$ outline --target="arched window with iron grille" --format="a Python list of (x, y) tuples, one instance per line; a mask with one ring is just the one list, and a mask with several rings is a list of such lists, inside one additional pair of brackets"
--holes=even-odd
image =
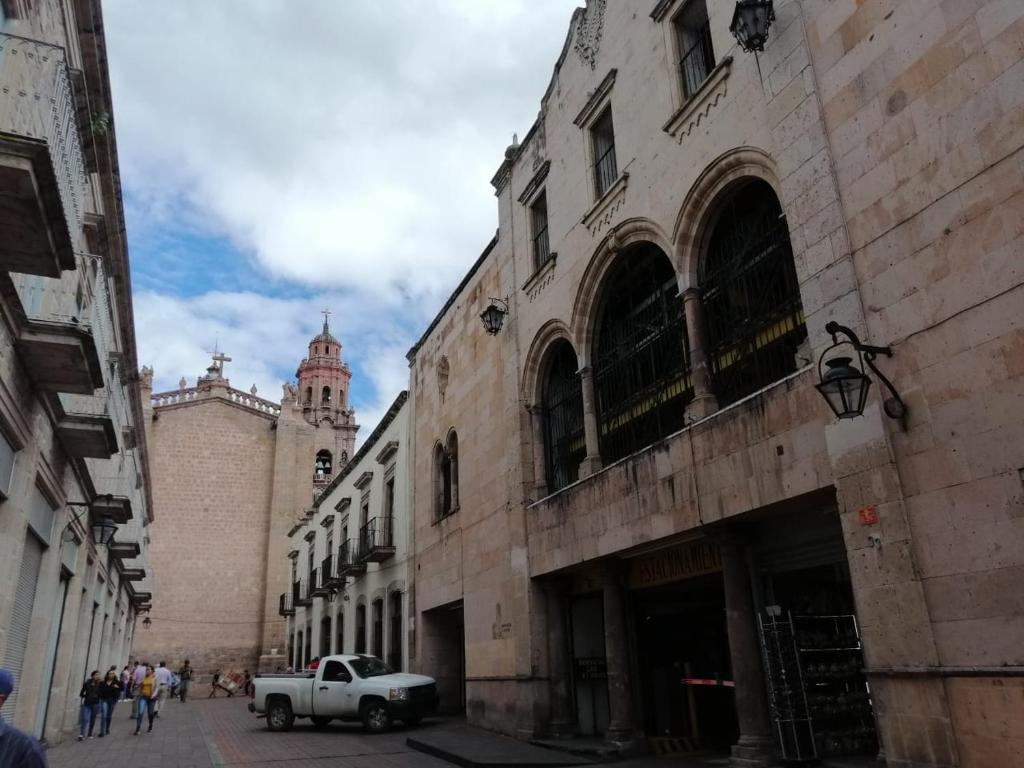
[(582, 393), (576, 355), (570, 343), (564, 339), (555, 342), (547, 355), (547, 363), (542, 384), (541, 403), (543, 416), (546, 480), (548, 491), (552, 493), (576, 481), (579, 477), (579, 467), (586, 454), (584, 433)]
[(693, 397), (687, 348), (684, 311), (673, 266), (662, 250), (651, 243), (639, 243), (622, 252), (605, 286), (596, 328), (594, 346), (594, 384), (601, 458), (606, 463), (617, 461), (684, 427), (684, 407)]
[(805, 322), (786, 220), (773, 189), (763, 181), (751, 180), (730, 191), (715, 212), (700, 262), (698, 275), (707, 328), (707, 354), (715, 394), (720, 406), (728, 405), (779, 380), (797, 369), (796, 351), (807, 336)]

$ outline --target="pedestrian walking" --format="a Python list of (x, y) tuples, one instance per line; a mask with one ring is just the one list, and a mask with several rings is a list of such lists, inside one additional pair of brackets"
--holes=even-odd
[(100, 732), (99, 737), (101, 738), (110, 732), (110, 726), (115, 706), (121, 694), (121, 686), (116, 672), (113, 668), (107, 672), (100, 689)]
[(252, 677), (248, 669), (245, 669), (243, 673), (244, 681), (244, 696), (249, 697), (252, 684)]
[(102, 683), (99, 671), (94, 669), (83, 685), (79, 695), (82, 700), (80, 710), (80, 725), (78, 741), (83, 740), (86, 736), (86, 726), (88, 723), (88, 738), (92, 740), (94, 727), (100, 712), (100, 692)]
[(158, 716), (162, 706), (168, 696), (172, 682), (172, 675), (170, 671), (166, 666), (164, 661), (160, 661), (156, 670), (155, 675), (158, 687), (155, 711), (154, 716)]
[(180, 679), (179, 690), (180, 701), (184, 703), (187, 699), (188, 692), (193, 675), (193, 671), (190, 665), (190, 662), (187, 658), (177, 673)]
[[(0, 714), (0, 766), (17, 766), (21, 768), (46, 768), (47, 764), (44, 753), (37, 740), (25, 733), (7, 725)], [(14, 690), (14, 677), (8, 670), (0, 668), (0, 709)]]
[(138, 689), (146, 675), (148, 664), (144, 662), (142, 663), (136, 662), (132, 675), (132, 679), (131, 683), (132, 689), (132, 705), (130, 718), (134, 720), (138, 717)]
[(213, 673), (211, 686), (211, 690), (209, 694), (208, 698), (216, 698), (219, 683), (221, 674), (219, 670), (218, 670)]
[(123, 700), (128, 698), (130, 694), (131, 682), (131, 670), (127, 664), (123, 669), (120, 676), (121, 690), (121, 694), (120, 698)]
[(137, 689), (136, 698), (137, 705), (136, 728), (133, 735), (139, 735), (144, 714), (148, 714), (148, 732), (152, 731), (155, 714), (155, 706), (158, 690), (158, 685), (153, 667), (146, 665), (145, 674)]

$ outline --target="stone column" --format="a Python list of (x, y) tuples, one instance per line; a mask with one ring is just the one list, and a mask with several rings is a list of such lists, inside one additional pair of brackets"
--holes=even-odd
[(598, 429), (596, 414), (593, 372), (591, 366), (585, 366), (579, 371), (583, 404), (584, 432), (586, 451), (586, 456), (580, 465), (580, 475), (581, 479), (595, 473), (601, 469), (602, 464), (599, 450)]
[(686, 409), (692, 417), (699, 419), (711, 414), (719, 408), (713, 392), (711, 378), (706, 352), (707, 334), (702, 300), (698, 291), (692, 287), (687, 289), (682, 293), (688, 338), (684, 340), (688, 347), (694, 395), (694, 399)]
[(553, 737), (560, 738), (572, 737), (575, 729), (570, 684), (570, 669), (571, 661), (567, 623), (566, 586), (562, 579), (551, 579), (543, 582), (545, 596), (548, 644), (549, 689), (551, 712), (550, 732)]
[(606, 563), (602, 576), (607, 680), (609, 700), (610, 722), (605, 736), (607, 741), (620, 744), (633, 742), (633, 712), (627, 634), (627, 620), (624, 602), (620, 563), (614, 560)]
[(546, 476), (544, 423), (542, 406), (534, 404), (527, 408), (531, 418), (534, 478), (533, 486), (534, 499), (538, 500), (548, 495)]
[(744, 545), (736, 539), (727, 539), (720, 542), (726, 609), (727, 626), (733, 678), (735, 682), (735, 701), (740, 734), (737, 744), (732, 747), (732, 766), (767, 766), (771, 764), (774, 751), (759, 643), (756, 632), (751, 585), (744, 555)]

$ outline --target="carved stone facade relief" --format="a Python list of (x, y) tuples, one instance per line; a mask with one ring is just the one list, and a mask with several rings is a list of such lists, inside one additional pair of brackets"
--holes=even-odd
[(596, 61), (603, 31), (606, 0), (587, 0), (586, 8), (580, 18), (577, 28), (574, 49), (581, 61), (592, 69), (596, 69)]

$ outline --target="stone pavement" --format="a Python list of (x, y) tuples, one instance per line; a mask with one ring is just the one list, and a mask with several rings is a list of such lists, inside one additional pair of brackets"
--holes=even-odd
[[(145, 722), (140, 736), (133, 736), (134, 721), (129, 719), (130, 704), (120, 703), (112, 721), (112, 733), (107, 737), (77, 742), (74, 736), (46, 752), (50, 768), (110, 768), (113, 764), (145, 768), (212, 768), (222, 766), (258, 766), (262, 768), (451, 768), (452, 763), (414, 750), (405, 743), (410, 736), (426, 736), (432, 733), (473, 731), (477, 740), (493, 739), (496, 745), (521, 744), (449, 721), (433, 718), (414, 728), (395, 727), (391, 732), (378, 736), (366, 734), (359, 723), (333, 723), (325, 730), (317, 730), (307, 721), (299, 720), (291, 732), (274, 734), (266, 730), (265, 721), (247, 712), (248, 698), (195, 699), (183, 705), (176, 701), (168, 701), (161, 716), (155, 721), (153, 732), (147, 734)], [(650, 757), (616, 763), (623, 768), (703, 768), (717, 764), (669, 757)]]

